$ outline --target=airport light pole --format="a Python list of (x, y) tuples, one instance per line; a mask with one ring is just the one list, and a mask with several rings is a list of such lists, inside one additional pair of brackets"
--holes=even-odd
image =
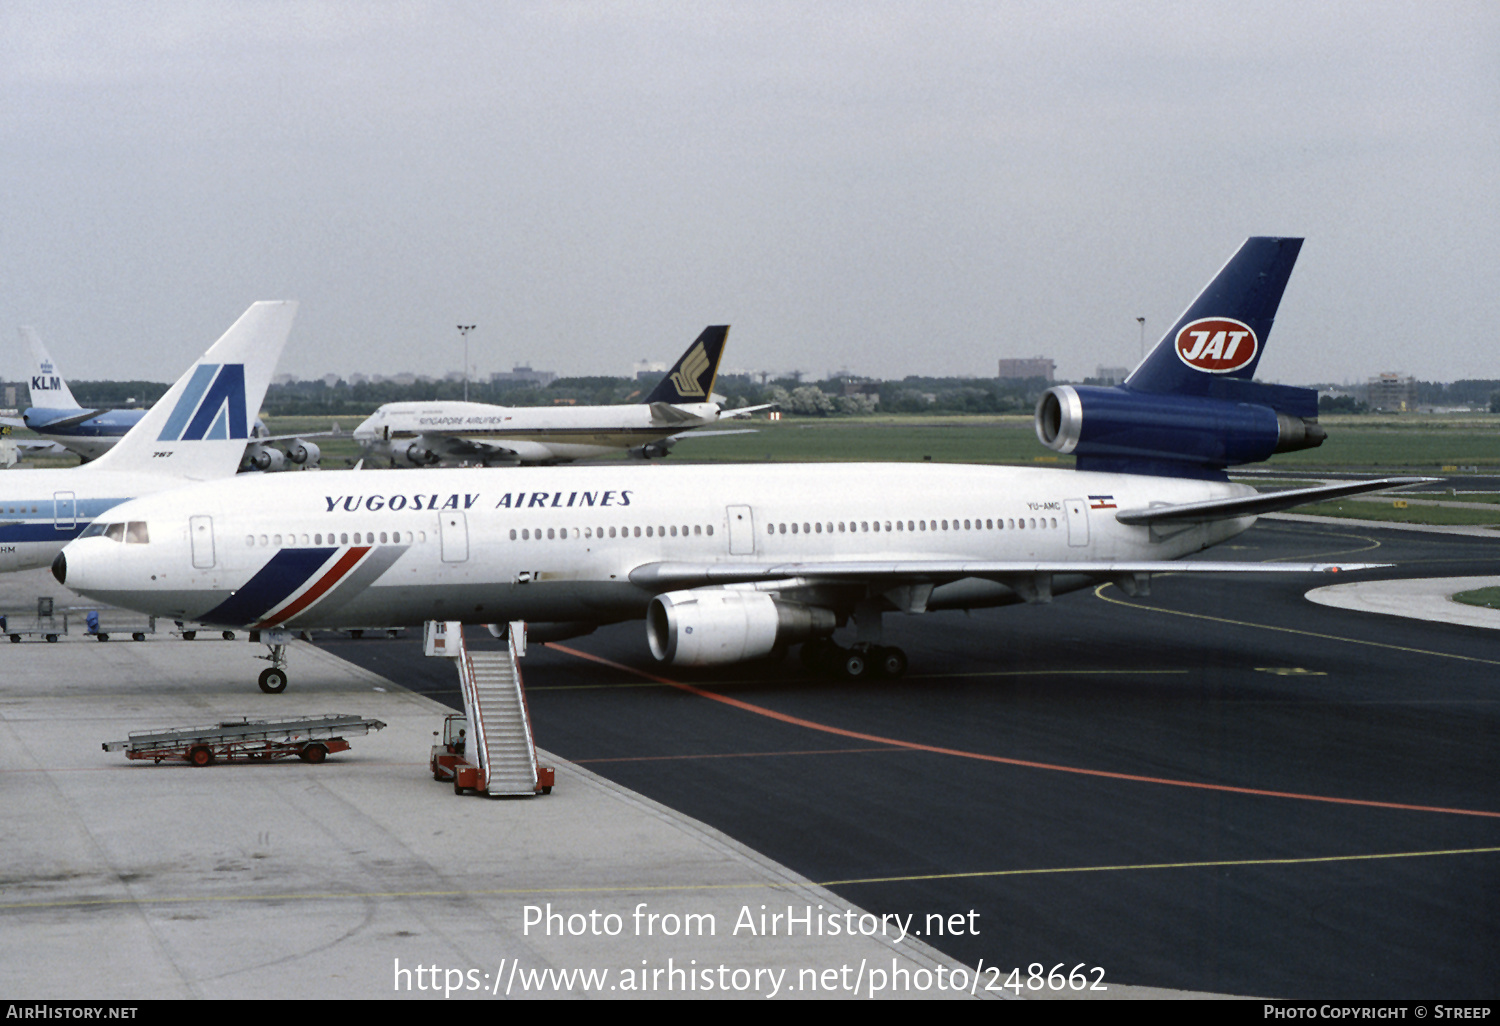
[(466, 403), (468, 399), (469, 355), (467, 340), (468, 333), (473, 330), (476, 326), (472, 325), (458, 325), (456, 329), (460, 331), (464, 343), (463, 398)]
[(1140, 326), (1140, 339), (1141, 359), (1144, 360), (1144, 334), (1145, 316), (1135, 318)]

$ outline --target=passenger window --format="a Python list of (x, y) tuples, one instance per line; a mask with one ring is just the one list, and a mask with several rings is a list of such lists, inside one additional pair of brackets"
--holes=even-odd
[(253, 547), (254, 543), (254, 535), (246, 535), (246, 543), (247, 547)]

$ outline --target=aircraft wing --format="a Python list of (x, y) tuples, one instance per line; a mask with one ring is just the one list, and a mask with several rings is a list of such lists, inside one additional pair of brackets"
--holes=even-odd
[(699, 430), (689, 430), (670, 437), (675, 441), (691, 438), (699, 438), (729, 435), (737, 435), (749, 433), (758, 433), (758, 429), (750, 428), (742, 428), (738, 429), (712, 430), (707, 431)]
[(1001, 582), (1027, 582), (1055, 574), (1081, 574), (1105, 579), (1164, 573), (1213, 573), (1326, 574), (1387, 567), (1394, 564), (1373, 563), (1257, 563), (1230, 561), (950, 561), (940, 560), (850, 561), (697, 564), (664, 562), (644, 564), (629, 572), (632, 584), (654, 591), (772, 581), (791, 581), (858, 584), (891, 587), (903, 585), (939, 584), (971, 577)]
[(1285, 490), (1248, 496), (1171, 505), (1155, 505), (1140, 509), (1122, 511), (1115, 516), (1118, 521), (1127, 525), (1143, 525), (1200, 522), (1249, 516), (1288, 509), (1303, 504), (1337, 498), (1348, 495), (1437, 481), (1442, 479), (1426, 477), (1395, 477)]
[(779, 403), (769, 403), (755, 406), (738, 408), (731, 410), (722, 410), (720, 414), (720, 420), (745, 418), (757, 412), (781, 408)]
[(327, 431), (292, 434), (255, 436), (248, 441), (266, 443), (270, 442), (289, 441), (329, 437), (349, 437), (350, 433), (346, 431), (331, 430)]

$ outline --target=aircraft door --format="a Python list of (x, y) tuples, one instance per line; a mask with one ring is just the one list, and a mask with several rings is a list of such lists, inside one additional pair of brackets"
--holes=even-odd
[(734, 555), (753, 555), (755, 542), (753, 512), (749, 505), (727, 507), (729, 537), (729, 554)]
[(72, 531), (76, 525), (76, 500), (75, 493), (71, 491), (60, 491), (54, 493), (54, 529), (61, 531)]
[(1068, 535), (1069, 545), (1073, 547), (1087, 546), (1089, 538), (1088, 503), (1082, 499), (1070, 499), (1065, 502), (1067, 515)]
[(193, 568), (208, 569), (215, 566), (215, 557), (212, 518), (207, 515), (190, 516), (190, 534), (192, 561)]
[(443, 562), (462, 562), (468, 559), (468, 535), (465, 513), (454, 510), (440, 513), (440, 536), (441, 558)]

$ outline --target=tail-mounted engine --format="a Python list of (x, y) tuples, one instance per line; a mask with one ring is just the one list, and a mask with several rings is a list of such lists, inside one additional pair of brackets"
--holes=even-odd
[(1061, 385), (1047, 390), (1038, 402), (1034, 421), (1039, 441), (1056, 452), (1077, 456), (1078, 469), (1194, 476), (1265, 459), (1276, 453), (1317, 447), (1327, 435), (1317, 423), (1317, 391), (1236, 379), (1214, 380), (1210, 395), (1157, 394), (1118, 387)]
[(667, 593), (652, 598), (646, 619), (648, 640), (653, 656), (661, 662), (682, 666), (717, 665), (755, 659), (768, 655), (778, 647), (833, 633), (837, 621), (833, 612), (826, 609), (781, 601), (761, 592), (708, 588)]

